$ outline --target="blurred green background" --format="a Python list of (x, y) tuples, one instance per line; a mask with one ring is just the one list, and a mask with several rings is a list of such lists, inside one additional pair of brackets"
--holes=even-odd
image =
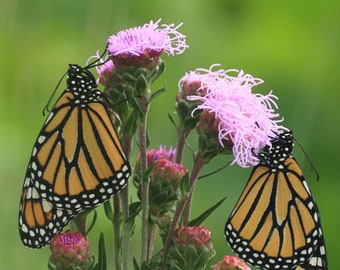
[[(190, 48), (182, 55), (170, 58), (164, 56), (168, 69), (158, 82), (158, 87), (167, 82), (167, 91), (152, 104), (149, 123), (152, 145), (175, 145), (175, 131), (167, 117), (168, 112), (173, 112), (178, 80), (188, 71), (199, 67), (208, 68), (211, 64), (220, 63), (224, 69), (234, 68), (239, 69), (265, 80), (265, 84), (253, 90), (266, 94), (271, 88), (279, 98), (280, 114), (285, 117), (285, 125), (295, 132), (295, 136), (302, 145), (320, 174), (320, 181), (316, 181), (305, 155), (296, 146), (295, 155), (305, 171), (321, 213), (330, 269), (340, 269), (338, 250), (340, 221), (339, 136), (340, 131), (339, 118), (340, 96), (339, 92), (340, 2), (336, 0), (322, 1), (309, 1), (191, 0), (156, 1), (152, 0), (68, 0), (46, 1), (2, 0), (0, 4), (0, 123), (0, 260), (2, 269), (46, 269), (49, 249), (33, 250), (25, 248), (20, 241), (17, 226), (18, 205), (25, 171), (34, 141), (44, 121), (41, 112), (62, 74), (66, 71), (68, 62), (82, 64), (99, 49), (103, 50), (108, 36), (120, 30), (162, 18), (164, 23), (185, 23), (179, 30), (186, 35)], [(203, 224), (211, 229), (217, 253), (214, 261), (218, 261), (226, 254), (231, 254), (223, 235), (224, 224), (251, 171), (233, 166), (214, 176), (199, 182), (194, 198), (193, 218), (225, 195), (229, 197), (222, 206)], [(90, 237), (95, 252), (99, 230), (109, 231), (106, 241), (110, 241), (110, 225), (102, 215)], [(229, 161), (230, 157), (223, 156), (214, 159), (204, 172), (213, 171)], [(139, 239), (135, 239), (130, 249), (137, 255)], [(185, 164), (190, 164), (189, 153)]]

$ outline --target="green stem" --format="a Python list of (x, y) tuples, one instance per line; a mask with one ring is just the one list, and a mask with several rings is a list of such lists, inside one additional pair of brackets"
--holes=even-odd
[(147, 257), (147, 261), (149, 261), (152, 257), (152, 255), (154, 243), (156, 231), (156, 227), (157, 227), (155, 222), (150, 222), (149, 225), (148, 242)]
[(199, 175), (201, 171), (206, 163), (205, 162), (202, 158), (202, 156), (201, 152), (198, 152), (196, 156), (194, 161), (192, 170), (189, 181), (190, 185), (190, 191), (188, 197), (188, 199), (183, 212), (183, 223), (184, 225), (188, 224), (190, 220), (190, 216), (192, 200), (195, 187), (197, 183)]
[(130, 226), (128, 221), (129, 215), (129, 184), (127, 184), (125, 188), (121, 191), (121, 195), (122, 215), (123, 223), (122, 244), (122, 248), (121, 246), (122, 252), (122, 262), (123, 270), (128, 270), (129, 258), (129, 252), (130, 232)]
[(113, 246), (114, 250), (115, 268), (117, 270), (121, 270), (121, 254), (120, 237), (121, 239), (120, 230), (120, 224), (119, 220), (121, 208), (120, 203), (120, 195), (118, 192), (113, 198), (114, 215), (113, 218), (113, 225), (114, 239)]
[[(189, 222), (184, 219), (189, 219), (191, 202), (192, 195), (200, 173), (203, 168), (205, 163), (200, 152), (196, 155), (191, 173), (189, 178), (190, 186), (189, 193), (185, 196), (182, 197), (177, 206), (174, 215), (173, 220), (170, 227), (164, 247), (162, 257), (162, 261), (161, 270), (165, 269), (167, 258), (172, 240), (178, 223), (180, 219), (184, 214), (184, 211), (188, 211), (185, 213), (186, 217), (183, 217), (185, 225)], [(190, 204), (187, 209), (188, 203)]]
[(86, 235), (86, 231), (87, 231), (86, 227), (87, 223), (87, 214), (80, 214), (76, 216), (75, 215), (73, 225), (75, 226), (75, 230), (81, 232), (85, 237)]
[(139, 144), (140, 156), (140, 164), (141, 186), (141, 190), (142, 220), (141, 239), (142, 237), (141, 258), (141, 264), (146, 261), (148, 261), (148, 234), (149, 212), (149, 180), (144, 178), (144, 173), (147, 168), (147, 153), (146, 148), (147, 150), (147, 115), (149, 107), (149, 94), (139, 99), (139, 105), (145, 116), (145, 121), (139, 126), (138, 131)]
[[(130, 225), (128, 221), (129, 215), (129, 184), (128, 182), (126, 186), (121, 192), (121, 196), (122, 216), (123, 221), (122, 244), (122, 248), (121, 246), (122, 254), (122, 269), (124, 270), (128, 270), (129, 268), (129, 244), (131, 236), (130, 233)], [(127, 135), (123, 132), (122, 140), (122, 144), (123, 148), (128, 160), (132, 159), (131, 158), (132, 145), (132, 141), (131, 137)]]
[(185, 139), (184, 129), (182, 125), (179, 128), (178, 126), (177, 135), (176, 153), (175, 163), (182, 164), (183, 154), (184, 153)]

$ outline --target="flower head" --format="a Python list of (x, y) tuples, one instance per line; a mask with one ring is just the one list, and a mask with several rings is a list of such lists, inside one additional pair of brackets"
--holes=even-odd
[(215, 251), (211, 242), (211, 233), (206, 227), (202, 226), (198, 226), (196, 227), (181, 227), (176, 229), (173, 240), (174, 244), (170, 247), (168, 264), (170, 269), (189, 269), (202, 270), (207, 269), (207, 265), (210, 260), (215, 256)]
[(170, 161), (174, 161), (175, 156), (176, 152), (176, 149), (171, 146), (170, 146), (168, 150), (166, 146), (164, 146), (160, 145), (160, 147), (147, 150), (147, 161), (148, 166), (150, 166), (155, 162), (158, 160), (162, 159), (166, 159)]
[(207, 228), (203, 226), (192, 227), (186, 226), (188, 227), (181, 227), (179, 228), (175, 231), (174, 240), (176, 244), (181, 246), (185, 248), (186, 247), (190, 245), (194, 246), (197, 250), (203, 247), (210, 249), (214, 248), (211, 242), (211, 233)]
[[(180, 80), (178, 84), (179, 92), (177, 96), (177, 101), (181, 99), (186, 99), (186, 97), (192, 95), (205, 96), (208, 88), (211, 82), (215, 82), (216, 78), (217, 78), (225, 72), (221, 69), (213, 72), (212, 67), (210, 70), (204, 69), (196, 69), (195, 71), (191, 71), (185, 74)], [(201, 103), (198, 99), (196, 102)], [(217, 65), (213, 65), (213, 67)], [(191, 101), (193, 100), (188, 100)]]
[(182, 165), (174, 162), (165, 158), (162, 158), (157, 161), (152, 171), (151, 176), (151, 182), (162, 181), (169, 181), (171, 186), (176, 187), (177, 187), (179, 183), (188, 170)]
[[(278, 107), (275, 101), (278, 98), (270, 92), (266, 95), (256, 94), (252, 94), (252, 87), (256, 86), (264, 82), (260, 79), (254, 78), (250, 75), (238, 70), (231, 70), (212, 72), (210, 69), (209, 74), (213, 75), (210, 79), (202, 82), (201, 89), (205, 89), (205, 95), (192, 95), (187, 97), (189, 100), (201, 102), (193, 112), (199, 109), (214, 113), (219, 122), (218, 128), (220, 145), (224, 146), (228, 142), (233, 145), (232, 150), (235, 158), (233, 163), (237, 163), (242, 167), (246, 167), (249, 165), (256, 165), (258, 161), (257, 155), (262, 147), (267, 145), (271, 145), (270, 140), (276, 133), (285, 128), (279, 125), (282, 120), (275, 111)], [(236, 72), (236, 77), (230, 74)]]
[(185, 41), (186, 37), (176, 30), (183, 24), (176, 26), (173, 24), (167, 25), (163, 24), (159, 27), (160, 19), (155, 22), (151, 20), (149, 24), (124, 30), (119, 32), (115, 35), (110, 36), (108, 42), (108, 51), (110, 56), (114, 57), (120, 55), (128, 55), (135, 56), (148, 55), (152, 57), (159, 57), (164, 52), (169, 55), (180, 54), (188, 47)]
[[(113, 60), (114, 64), (126, 71), (128, 67), (133, 67), (133, 70), (142, 67), (147, 69), (149, 74), (153, 73), (160, 64), (160, 56), (163, 52), (169, 55), (182, 54), (187, 47), (186, 42), (186, 37), (177, 30), (182, 24), (176, 26), (173, 24), (167, 25), (165, 24), (159, 25), (161, 18), (155, 22), (151, 21), (149, 23), (142, 26), (136, 27), (121, 31), (116, 34), (109, 37), (107, 46), (109, 58)], [(131, 74), (132, 71), (128, 69)]]
[(71, 231), (67, 231), (64, 233), (60, 233), (53, 237), (50, 244), (50, 249), (52, 253), (50, 260), (50, 262), (56, 266), (56, 269), (86, 269), (91, 263), (91, 256), (89, 248), (89, 241), (79, 232)]
[(251, 268), (238, 257), (236, 256), (224, 256), (223, 259), (216, 264), (214, 265), (213, 270), (251, 270)]

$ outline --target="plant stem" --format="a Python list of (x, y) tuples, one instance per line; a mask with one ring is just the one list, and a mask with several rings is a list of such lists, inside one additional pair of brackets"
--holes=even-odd
[[(145, 116), (145, 121), (139, 126), (138, 131), (139, 144), (140, 156), (140, 164), (141, 186), (141, 190), (142, 220), (142, 228), (141, 232), (142, 236), (141, 235), (142, 240), (141, 255), (141, 264), (148, 260), (148, 235), (149, 213), (149, 180), (144, 178), (144, 173), (147, 168), (147, 154), (146, 150), (147, 146), (147, 115), (149, 107), (149, 94), (139, 99), (139, 105)], [(147, 92), (150, 93), (150, 91)]]
[(113, 205), (114, 209), (113, 224), (114, 240), (113, 245), (114, 251), (115, 265), (115, 269), (117, 270), (121, 270), (121, 254), (120, 237), (121, 239), (120, 230), (120, 225), (119, 218), (121, 209), (120, 202), (120, 195), (118, 192), (113, 198)]
[[(196, 156), (194, 162), (192, 170), (189, 178), (190, 186), (189, 193), (185, 196), (182, 197), (177, 206), (175, 211), (173, 220), (170, 227), (164, 247), (162, 257), (162, 261), (161, 270), (164, 270), (170, 246), (178, 223), (183, 214), (184, 216), (184, 211), (187, 211), (186, 216), (182, 219), (189, 219), (190, 213), (191, 201), (193, 192), (198, 179), (198, 177), (205, 164), (205, 163), (200, 152)], [(184, 224), (188, 224), (189, 220), (184, 220)], [(187, 208), (189, 202), (189, 209)]]
[(176, 153), (175, 163), (182, 164), (183, 154), (184, 153), (185, 139), (184, 129), (182, 125), (179, 128), (178, 126), (177, 135)]
[(128, 221), (129, 215), (129, 184), (127, 184), (125, 188), (121, 191), (121, 198), (122, 214), (123, 224), (122, 241), (122, 245), (121, 249), (122, 253), (122, 269), (124, 270), (128, 270), (129, 256), (129, 251), (130, 231), (130, 226)]
[(147, 257), (147, 261), (149, 261), (152, 257), (152, 255), (154, 243), (156, 231), (156, 223), (154, 222), (150, 222), (149, 225), (149, 229), (148, 227), (149, 232), (148, 237), (148, 242)]
[(189, 181), (190, 181), (190, 191), (188, 195), (188, 199), (183, 212), (183, 223), (184, 225), (188, 224), (190, 220), (190, 216), (192, 200), (195, 187), (196, 186), (199, 175), (205, 164), (205, 162), (202, 158), (201, 152), (198, 152), (196, 155), (193, 165), (193, 166)]
[[(129, 266), (129, 253), (130, 231), (130, 225), (128, 221), (129, 215), (129, 184), (128, 182), (126, 186), (121, 192), (121, 196), (122, 216), (123, 221), (122, 244), (121, 248), (122, 252), (122, 269), (124, 270), (128, 270)], [(124, 129), (122, 132), (123, 133), (122, 140), (122, 146), (126, 155), (128, 160), (131, 160), (132, 142), (132, 141), (131, 137), (124, 133)]]

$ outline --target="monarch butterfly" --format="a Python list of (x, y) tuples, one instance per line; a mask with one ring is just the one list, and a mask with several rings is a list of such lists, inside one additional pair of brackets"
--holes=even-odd
[(24, 181), (19, 210), (19, 230), (22, 241), (25, 246), (33, 248), (39, 248), (49, 243), (51, 238), (63, 229), (74, 216), (107, 200), (116, 193), (124, 188), (130, 175), (131, 169), (111, 120), (106, 105), (99, 99), (104, 97), (103, 93), (96, 89), (97, 84), (93, 74), (89, 71), (90, 65), (83, 68), (71, 63), (67, 72), (67, 88), (58, 99), (49, 114), (42, 128), (34, 145)]
[(292, 155), (293, 145), (293, 136), (291, 131), (279, 133), (271, 142), (273, 147), (266, 146), (263, 152), (258, 155), (259, 164), (254, 167), (247, 184), (236, 204), (225, 226), (225, 234), (228, 244), (241, 258), (249, 263), (262, 269), (327, 270), (327, 263), (325, 246), (318, 209), (304, 176), (296, 160)]

